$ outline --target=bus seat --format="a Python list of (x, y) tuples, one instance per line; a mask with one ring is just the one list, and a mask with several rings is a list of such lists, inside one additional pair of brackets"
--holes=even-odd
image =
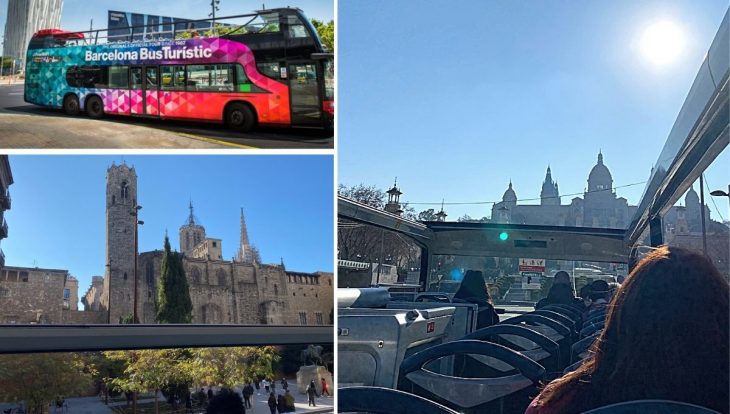
[(569, 317), (578, 325), (582, 320), (582, 313), (574, 307), (569, 305), (561, 304), (549, 304), (540, 309), (551, 310), (565, 315)]
[(563, 370), (563, 375), (567, 374), (578, 369), (585, 361), (585, 359), (582, 359), (575, 362)]
[(638, 400), (633, 401), (618, 403), (584, 412), (584, 414), (664, 414), (668, 413), (673, 414), (720, 414), (713, 410), (692, 404), (674, 401), (664, 400)]
[(584, 359), (587, 355), (584, 354), (588, 352), (590, 348), (599, 336), (600, 332), (594, 332), (593, 334), (582, 339), (572, 345), (571, 350), (571, 362), (575, 362)]
[(604, 327), (604, 321), (588, 324), (584, 326), (580, 333), (580, 338), (585, 338), (592, 335), (597, 332), (602, 330)]
[(569, 365), (570, 350), (573, 340), (571, 329), (554, 319), (541, 315), (532, 313), (528, 313), (511, 318), (504, 321), (501, 323), (515, 325), (520, 325), (543, 334), (555, 342), (560, 346), (561, 363), (561, 367)]
[(560, 372), (561, 366), (561, 362), (559, 345), (554, 341), (540, 333), (519, 325), (500, 324), (478, 330), (464, 337), (463, 339), (469, 339), (487, 341), (505, 346), (522, 354), (543, 365), (550, 374)]
[(552, 319), (554, 319), (571, 329), (571, 334), (576, 334), (576, 325), (575, 321), (571, 318), (561, 313), (543, 308), (529, 313), (538, 315), (542, 315)]
[(407, 393), (402, 391), (379, 387), (346, 387), (338, 389), (338, 401), (337, 412), (343, 413), (348, 412), (364, 412), (378, 414), (404, 414), (416, 412), (426, 414), (457, 414), (457, 412), (437, 403), (431, 401), (419, 396)]
[[(430, 399), (466, 414), (476, 413), (523, 412), (536, 392), (538, 383), (545, 378), (545, 368), (528, 357), (501, 345), (475, 340), (461, 340), (435, 346), (415, 354), (404, 360), (400, 370), (399, 389)], [(448, 372), (433, 370), (431, 366), (441, 360), (457, 356), (474, 356), (480, 359), (470, 358), (465, 365), (452, 364), (452, 369)], [(508, 372), (496, 365), (504, 365), (512, 367)]]

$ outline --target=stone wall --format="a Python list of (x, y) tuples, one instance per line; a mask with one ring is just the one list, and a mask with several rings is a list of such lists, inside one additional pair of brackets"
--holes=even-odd
[(62, 311), (64, 307), (63, 293), (69, 276), (67, 270), (33, 268), (12, 267), (7, 266), (0, 273), (0, 323), (43, 323), (64, 323)]
[(333, 284), (333, 273), (314, 273), (286, 272), (287, 276), (289, 297), (287, 299), (290, 310), (290, 324), (302, 325), (306, 320), (306, 325), (318, 325), (322, 324), (327, 325), (331, 324), (331, 312), (333, 312), (334, 289)]
[(107, 312), (101, 311), (89, 311), (67, 310), (63, 311), (62, 319), (64, 324), (106, 324), (108, 315)]

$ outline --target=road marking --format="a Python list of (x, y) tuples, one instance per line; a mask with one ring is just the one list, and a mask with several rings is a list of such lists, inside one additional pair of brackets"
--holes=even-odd
[(259, 149), (261, 148), (226, 141), (209, 138), (193, 134), (180, 132), (176, 132), (176, 134), (193, 139), (200, 140), (207, 142), (212, 143), (234, 147), (250, 149)]
[(12, 93), (8, 93), (8, 95), (22, 95), (25, 93), (23, 92), (10, 92)]

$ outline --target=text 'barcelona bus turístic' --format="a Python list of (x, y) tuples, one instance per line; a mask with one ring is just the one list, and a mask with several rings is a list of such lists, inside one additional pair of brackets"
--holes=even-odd
[(207, 20), (186, 21), (162, 26), (163, 30), (144, 30), (147, 26), (130, 27), (132, 36), (108, 37), (101, 40), (99, 34), (107, 29), (84, 32), (67, 32), (57, 29), (48, 29), (37, 32), (30, 41), (26, 63), (25, 101), (45, 107), (62, 108), (70, 116), (85, 111), (91, 118), (99, 118), (106, 114), (218, 122), (223, 122), (232, 128), (245, 131), (259, 125), (283, 127), (315, 127), (332, 129), (334, 116), (334, 55), (324, 48), (315, 28), (298, 8), (280, 8), (259, 11), (254, 14), (217, 18), (216, 22), (228, 19), (244, 19), (242, 24), (212, 24), (204, 34), (192, 28)]

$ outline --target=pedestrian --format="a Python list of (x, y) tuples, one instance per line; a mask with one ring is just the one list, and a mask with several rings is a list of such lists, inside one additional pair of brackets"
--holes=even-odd
[(321, 395), (324, 396), (325, 394), (329, 396), (331, 396), (331, 394), (329, 393), (327, 384), (325, 378), (323, 378), (325, 377), (321, 378), (321, 386), (322, 390)]
[(315, 407), (316, 406), (315, 401), (315, 397), (317, 392), (316, 389), (315, 381), (313, 380), (312, 379), (307, 389), (308, 401), (309, 406)]
[(273, 414), (277, 414), (277, 400), (273, 392), (271, 392), (268, 399), (268, 405), (270, 409), (270, 413)]
[(214, 395), (212, 388), (213, 387), (209, 387), (207, 392), (207, 396), (209, 401), (213, 399)]
[(288, 383), (286, 379), (284, 378), (282, 378), (281, 383), (282, 387), (285, 391), (288, 390)]
[(260, 395), (260, 381), (257, 377), (257, 380), (256, 378), (254, 384), (256, 391), (257, 395)]
[(186, 414), (189, 413), (193, 413), (192, 406), (192, 401), (191, 394), (189, 391), (186, 393), (185, 400)]
[(280, 394), (277, 397), (277, 401), (278, 413), (282, 414), (287, 412), (286, 405), (286, 401), (284, 396)]
[(271, 391), (275, 393), (276, 393), (276, 381), (272, 378), (271, 382), (270, 380), (271, 387)]
[(252, 408), (251, 401), (251, 397), (253, 393), (253, 386), (249, 382), (243, 389), (244, 405), (247, 408)]
[(262, 382), (266, 393), (270, 393), (270, 387), (269, 383), (267, 379), (264, 379)]
[(198, 403), (201, 407), (205, 405), (206, 399), (206, 395), (203, 388), (202, 387), (198, 393), (197, 392), (197, 397)]

